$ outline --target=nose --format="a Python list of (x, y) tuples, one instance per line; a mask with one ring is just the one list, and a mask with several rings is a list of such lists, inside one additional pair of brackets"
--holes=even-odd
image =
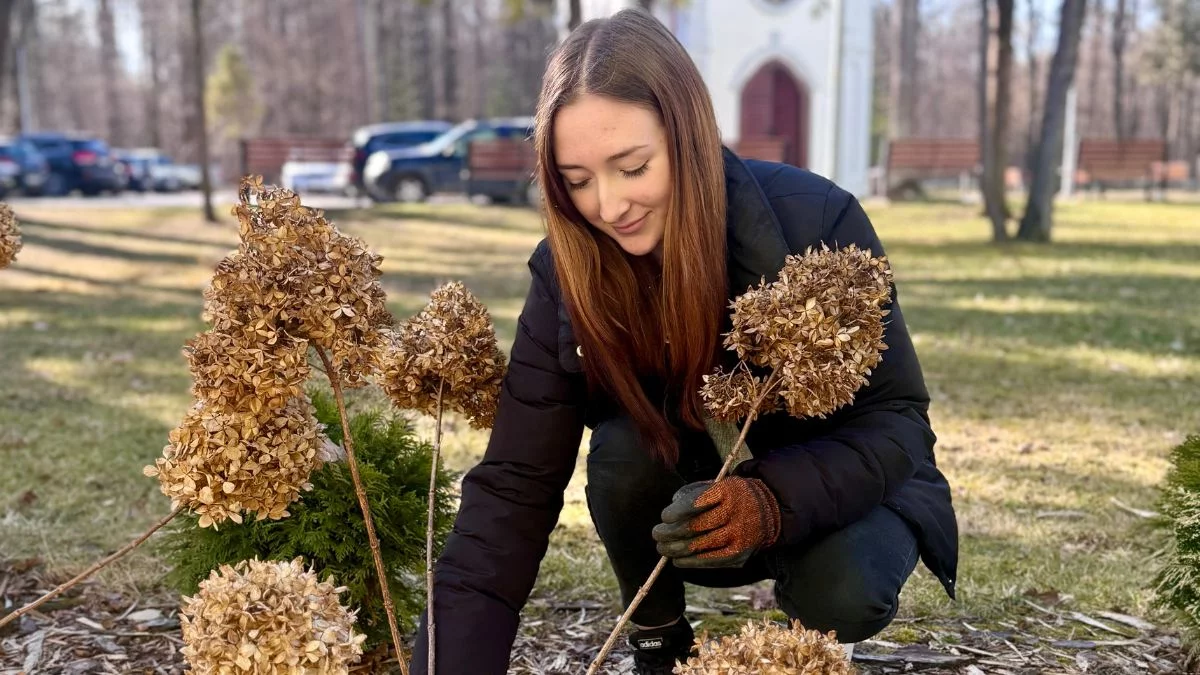
[(629, 210), (630, 204), (619, 185), (614, 180), (598, 180), (600, 215), (603, 222), (614, 225), (621, 222)]

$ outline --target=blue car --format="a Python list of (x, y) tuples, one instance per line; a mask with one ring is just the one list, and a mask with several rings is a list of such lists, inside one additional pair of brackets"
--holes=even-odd
[(32, 144), (48, 160), (50, 172), (43, 189), (45, 195), (65, 195), (77, 189), (85, 195), (95, 195), (105, 191), (118, 192), (123, 188), (123, 181), (119, 173), (120, 167), (114, 162), (108, 145), (102, 140), (92, 137), (58, 133), (39, 132), (20, 135), (18, 138)]
[(362, 179), (364, 166), (369, 156), (378, 151), (411, 147), (431, 141), (454, 127), (450, 122), (430, 120), (373, 124), (362, 127), (354, 132), (351, 142), (353, 153), (351, 162), (352, 170), (349, 182), (360, 191), (364, 188)]
[(31, 143), (20, 139), (0, 138), (0, 175), (5, 177), (12, 183), (5, 185), (6, 190), (11, 190), (31, 196), (40, 195), (49, 176), (49, 163)]
[(534, 121), (532, 117), (472, 119), (461, 123), (428, 143), (409, 148), (379, 151), (369, 156), (363, 171), (363, 180), (367, 194), (376, 202), (422, 202), (434, 193), (462, 193), (465, 188), (465, 174), (468, 146), (472, 141), (502, 138), (524, 139), (532, 136)]

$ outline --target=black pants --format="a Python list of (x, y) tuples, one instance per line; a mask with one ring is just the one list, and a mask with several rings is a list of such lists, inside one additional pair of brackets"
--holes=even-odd
[[(631, 618), (636, 625), (655, 626), (670, 623), (685, 612), (684, 582), (709, 587), (736, 587), (774, 578), (776, 603), (792, 620), (800, 620), (806, 628), (836, 632), (841, 642), (859, 642), (879, 633), (896, 615), (899, 592), (918, 562), (917, 540), (905, 521), (882, 505), (856, 523), (830, 535), (801, 546), (778, 545), (751, 558), (743, 567), (695, 570), (677, 568), (669, 563)], [(592, 518), (621, 588), (623, 604), (626, 608), (660, 559), (650, 532), (678, 489), (689, 482), (714, 478), (723, 463), (709, 435), (703, 432), (683, 432), (680, 459), (673, 471), (648, 455), (634, 426), (628, 418), (617, 418), (601, 424), (593, 431), (587, 465), (587, 499)]]

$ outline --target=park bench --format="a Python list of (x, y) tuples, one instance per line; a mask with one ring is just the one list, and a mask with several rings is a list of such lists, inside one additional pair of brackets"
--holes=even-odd
[(889, 197), (905, 197), (923, 194), (921, 180), (958, 178), (960, 190), (964, 195), (973, 189), (972, 184), (981, 171), (981, 160), (978, 140), (965, 139), (916, 138), (905, 138), (891, 140), (887, 145), (884, 177), (884, 187)]
[(308, 162), (329, 163), (350, 162), (352, 152), (345, 139), (337, 138), (303, 137), (261, 137), (240, 140), (240, 175), (255, 174), (262, 175), (266, 183), (277, 183), (280, 179), (283, 165), (288, 162)]
[(534, 178), (536, 159), (533, 143), (529, 140), (513, 138), (495, 138), (471, 141), (467, 147), (465, 191), (468, 196), (485, 195), (495, 202), (536, 205), (540, 200)]
[(737, 140), (733, 151), (739, 156), (746, 159), (753, 159), (776, 162), (782, 162), (786, 156), (786, 139), (773, 136), (752, 136)]
[(1114, 185), (1136, 185), (1145, 191), (1146, 198), (1150, 199), (1156, 178), (1155, 165), (1161, 165), (1166, 153), (1166, 142), (1161, 139), (1131, 139), (1123, 140), (1103, 138), (1085, 138), (1080, 141), (1075, 179), (1077, 184), (1085, 187), (1094, 193), (1104, 194), (1107, 188)]

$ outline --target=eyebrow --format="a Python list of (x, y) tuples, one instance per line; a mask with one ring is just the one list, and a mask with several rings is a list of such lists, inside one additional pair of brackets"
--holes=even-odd
[[(649, 146), (646, 144), (642, 144), (625, 149), (607, 158), (606, 162), (613, 162), (627, 157), (637, 151)], [(563, 170), (582, 169), (582, 167), (575, 165), (560, 165), (558, 165), (558, 170)]]

